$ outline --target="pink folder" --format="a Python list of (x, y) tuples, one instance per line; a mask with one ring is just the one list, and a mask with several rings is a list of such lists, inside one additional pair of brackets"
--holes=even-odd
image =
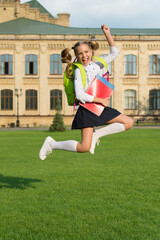
[[(109, 98), (111, 96), (114, 89), (114, 85), (113, 85), (104, 78), (98, 74), (94, 79), (86, 92), (87, 93), (95, 97), (105, 98)], [(85, 107), (85, 108), (99, 116), (100, 116), (103, 110), (104, 110), (104, 106), (100, 105), (102, 104), (94, 103), (84, 103), (86, 104), (80, 103), (81, 106)]]

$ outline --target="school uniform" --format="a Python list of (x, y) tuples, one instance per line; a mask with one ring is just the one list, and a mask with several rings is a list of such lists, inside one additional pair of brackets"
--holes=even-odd
[[(109, 121), (121, 114), (118, 110), (109, 107), (105, 107), (101, 115), (99, 116), (98, 116), (92, 112), (81, 106), (78, 109), (72, 124), (72, 129), (80, 129), (89, 127), (93, 127), (102, 126), (106, 124)], [(92, 102), (94, 98), (94, 96), (92, 96), (86, 93), (87, 90), (93, 80), (97, 74), (103, 75), (102, 74), (102, 68), (104, 67), (102, 63), (98, 62), (95, 63), (91, 61), (89, 65), (85, 66), (84, 67), (86, 74), (86, 85), (84, 89), (83, 90), (83, 85), (81, 75), (79, 68), (76, 68), (75, 73), (75, 77), (74, 81), (76, 98), (81, 102), (83, 103), (88, 102)], [(119, 53), (117, 47), (110, 47), (110, 54), (105, 57), (107, 58), (104, 58), (107, 63), (107, 64), (111, 62), (117, 57)]]

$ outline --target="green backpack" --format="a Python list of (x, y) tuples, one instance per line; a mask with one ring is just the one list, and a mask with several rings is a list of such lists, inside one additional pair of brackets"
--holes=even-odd
[[(65, 69), (64, 75), (63, 84), (65, 88), (65, 92), (67, 97), (67, 101), (69, 106), (74, 106), (76, 104), (76, 100), (74, 84), (74, 80), (70, 79), (68, 75), (67, 76), (67, 72)], [(80, 69), (82, 79), (83, 87), (84, 89), (86, 85), (86, 75), (85, 70), (82, 64), (78, 62), (74, 62), (73, 64), (72, 62), (71, 69), (71, 70), (74, 78), (74, 72), (77, 67)], [(108, 66), (105, 60), (101, 58), (97, 57), (91, 57), (94, 58), (103, 64), (107, 70), (108, 72)]]

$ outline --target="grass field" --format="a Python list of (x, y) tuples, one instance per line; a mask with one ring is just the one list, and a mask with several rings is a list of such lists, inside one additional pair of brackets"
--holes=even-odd
[[(81, 154), (62, 151), (55, 151), (44, 161), (39, 161), (38, 156), (39, 150), (45, 138), (49, 133), (46, 131), (18, 131), (0, 132), (0, 240), (160, 240), (160, 129), (134, 129), (130, 131), (108, 136), (101, 139), (101, 145), (97, 147), (94, 155), (87, 153)], [(51, 133), (55, 140), (80, 139), (80, 131), (67, 131), (63, 133)]]

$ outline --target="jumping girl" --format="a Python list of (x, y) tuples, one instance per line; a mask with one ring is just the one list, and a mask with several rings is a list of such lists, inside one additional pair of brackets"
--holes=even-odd
[[(73, 49), (78, 62), (82, 64), (85, 70), (86, 74), (86, 85), (84, 90), (81, 75), (79, 68), (76, 68), (74, 75), (75, 75), (74, 81), (76, 98), (83, 103), (87, 102), (100, 103), (105, 107), (100, 117), (90, 111), (81, 106), (78, 109), (72, 124), (72, 129), (81, 129), (81, 134), (82, 138), (80, 143), (74, 140), (60, 141), (55, 141), (52, 137), (47, 137), (40, 151), (39, 156), (42, 161), (54, 150), (64, 150), (82, 153), (90, 151), (91, 154), (94, 154), (96, 143), (98, 144), (100, 138), (107, 135), (116, 133), (128, 130), (133, 127), (133, 119), (127, 116), (122, 114), (115, 109), (108, 107), (109, 102), (109, 98), (104, 99), (95, 97), (85, 93), (94, 78), (98, 74), (102, 75), (101, 70), (104, 66), (100, 62), (92, 63), (92, 50), (96, 50), (98, 48), (98, 44), (94, 41), (86, 41), (82, 42), (78, 42), (74, 45)], [(109, 27), (102, 25), (101, 27), (110, 47), (110, 53), (105, 59), (107, 64), (113, 61), (118, 55), (118, 50), (112, 37), (110, 33)], [(68, 74), (70, 74), (69, 70), (71, 65), (71, 56), (69, 52), (71, 49), (66, 48), (62, 51), (61, 55), (63, 63), (68, 63), (67, 68)], [(96, 129), (93, 131), (94, 127), (98, 126), (102, 126), (104, 127)]]

